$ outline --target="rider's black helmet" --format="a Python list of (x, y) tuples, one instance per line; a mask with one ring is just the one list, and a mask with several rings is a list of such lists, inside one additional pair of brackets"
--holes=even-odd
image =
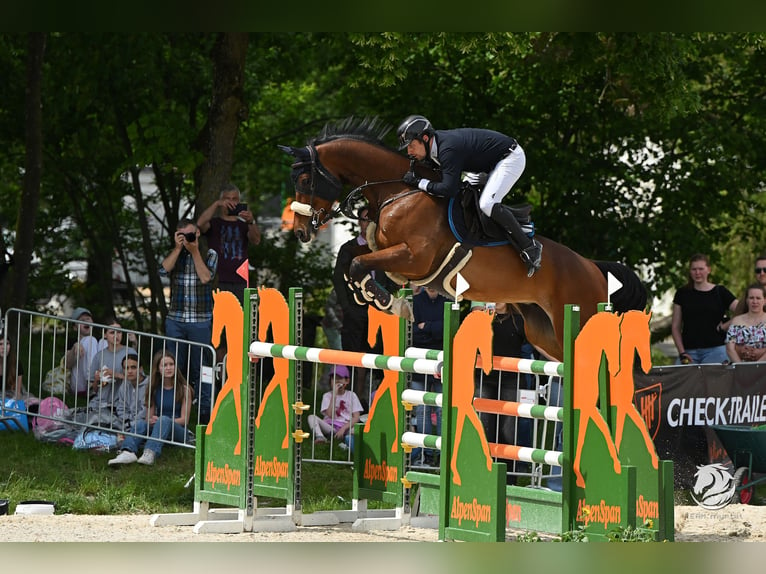
[(413, 139), (420, 139), (424, 133), (433, 134), (433, 128), (430, 121), (422, 115), (411, 115), (404, 119), (397, 129), (397, 135), (399, 143), (399, 150), (405, 149)]

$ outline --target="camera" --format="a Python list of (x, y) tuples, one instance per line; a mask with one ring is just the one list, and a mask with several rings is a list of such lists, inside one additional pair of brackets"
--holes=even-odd
[(196, 232), (186, 232), (188, 233), (183, 233), (184, 238), (185, 236), (186, 241), (190, 243), (194, 243), (196, 240)]
[(245, 203), (238, 203), (233, 209), (229, 209), (228, 214), (231, 216), (235, 216), (239, 214), (240, 212), (248, 210), (247, 209), (247, 204)]

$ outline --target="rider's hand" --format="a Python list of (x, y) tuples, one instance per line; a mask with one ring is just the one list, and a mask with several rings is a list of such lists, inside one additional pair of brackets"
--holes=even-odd
[(417, 188), (421, 180), (421, 178), (416, 175), (413, 171), (407, 171), (403, 177), (403, 182), (409, 185)]

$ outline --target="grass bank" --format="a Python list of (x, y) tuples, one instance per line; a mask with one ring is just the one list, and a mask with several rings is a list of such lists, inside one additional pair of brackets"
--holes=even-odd
[[(14, 512), (16, 504), (25, 500), (48, 500), (56, 503), (56, 514), (101, 514), (108, 515), (189, 512), (193, 508), (194, 494), (193, 482), (185, 487), (194, 472), (194, 450), (180, 447), (165, 447), (156, 464), (150, 467), (134, 464), (116, 468), (108, 466), (107, 462), (115, 454), (72, 450), (65, 446), (39, 442), (31, 434), (0, 432), (0, 498), (10, 500), (9, 514)], [(352, 492), (352, 469), (348, 465), (304, 463), (302, 498), (304, 512), (342, 508), (350, 508)], [(278, 505), (283, 506), (284, 502), (259, 498), (259, 506)]]

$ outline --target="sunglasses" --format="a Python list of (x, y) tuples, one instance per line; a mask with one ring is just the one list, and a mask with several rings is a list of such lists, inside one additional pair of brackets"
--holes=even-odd
[(755, 267), (754, 272), (755, 270), (755, 274), (766, 273), (766, 267)]

